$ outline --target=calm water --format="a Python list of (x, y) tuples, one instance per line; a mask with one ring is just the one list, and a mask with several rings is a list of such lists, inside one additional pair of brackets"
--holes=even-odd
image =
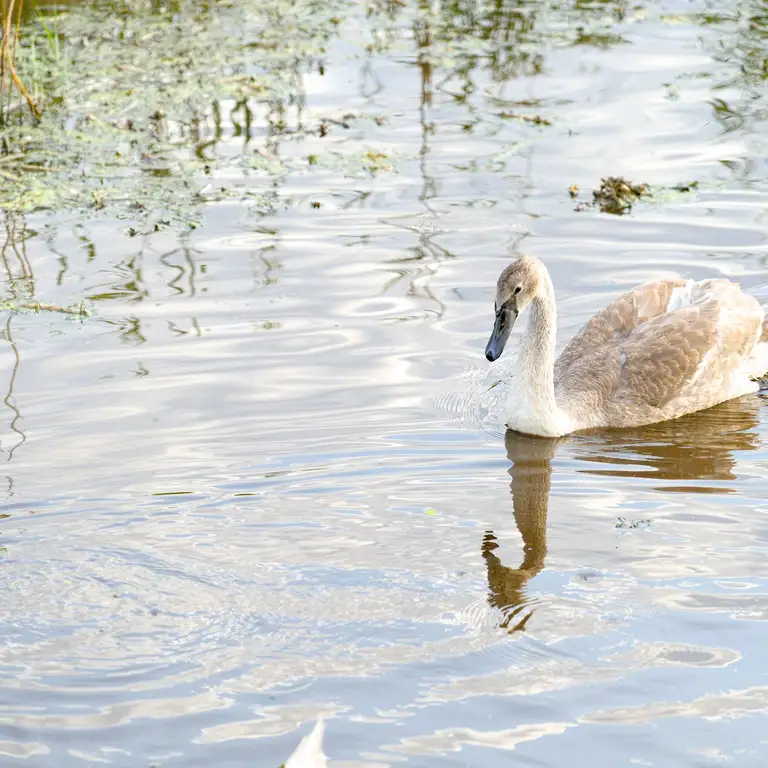
[[(670, 424), (545, 441), (504, 434), (494, 382), (512, 371), (514, 354), (491, 368), (482, 357), (492, 318), (493, 282), (516, 248), (538, 254), (550, 267), (558, 296), (561, 342), (604, 303), (638, 282), (659, 276), (732, 277), (768, 300), (768, 140), (759, 3), (680, 3), (521, 4), (419, 11), (416, 4), (348, 8), (322, 67), (302, 69), (303, 101), (287, 107), (281, 132), (256, 108), (249, 143), (225, 110), (215, 155), (257, 150), (294, 158), (336, 150), (343, 158), (385, 149), (395, 169), (351, 174), (343, 162), (283, 176), (273, 188), (286, 205), (259, 219), (234, 201), (204, 207), (204, 225), (189, 236), (130, 237), (107, 213), (81, 220), (45, 214), (4, 218), (4, 294), (33, 283), (37, 298), (65, 304), (91, 299), (97, 313), (84, 322), (48, 313), (3, 315), (1, 444), (0, 764), (11, 766), (279, 766), (318, 717), (328, 718), (326, 751), (337, 768), (484, 766), (762, 766), (767, 764), (768, 661), (768, 403), (756, 395)], [(627, 217), (577, 210), (566, 189), (576, 183), (584, 201), (607, 174), (667, 187), (696, 180), (700, 188), (637, 206)], [(321, 135), (290, 136), (297, 125), (350, 113), (361, 117)], [(508, 116), (541, 116), (549, 125)]]

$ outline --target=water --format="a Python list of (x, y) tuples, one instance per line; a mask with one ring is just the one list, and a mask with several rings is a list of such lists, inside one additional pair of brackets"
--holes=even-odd
[[(348, 8), (322, 69), (303, 73), (304, 106), (286, 111), (284, 131), (329, 115), (360, 114), (349, 128), (284, 140), (257, 110), (252, 145), (288, 155), (381, 152), (395, 169), (353, 174), (342, 164), (284, 175), (275, 188), (287, 204), (260, 218), (232, 200), (205, 206), (203, 226), (182, 239), (170, 230), (137, 239), (107, 210), (80, 219), (48, 213), (4, 216), (4, 293), (32, 283), (36, 297), (63, 305), (90, 299), (96, 315), (84, 321), (49, 313), (5, 315), (2, 343), (2, 600), (0, 604), (0, 763), (11, 766), (279, 766), (320, 716), (328, 719), (325, 750), (338, 768), (484, 766), (761, 766), (766, 764), (768, 569), (767, 403), (756, 395), (665, 425), (544, 441), (503, 433), (494, 382), (509, 373), (509, 360), (491, 367), (483, 359), (496, 276), (517, 248), (538, 254), (550, 268), (558, 297), (561, 344), (598, 308), (637, 282), (659, 276), (731, 277), (768, 299), (768, 169), (759, 3), (605, 3), (566, 6), (531, 4), (418, 10), (415, 4)], [(627, 217), (574, 209), (608, 174), (665, 187), (698, 180), (698, 189), (639, 204)], [(221, 136), (208, 153), (243, 152), (244, 141), (224, 109)], [(552, 125), (500, 116), (502, 112), (538, 115)]]

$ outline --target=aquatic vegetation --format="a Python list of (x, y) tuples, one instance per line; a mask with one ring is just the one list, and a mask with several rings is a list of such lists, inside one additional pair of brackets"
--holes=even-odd
[[(24, 110), (20, 99), (5, 105), (0, 132), (0, 207), (14, 211), (77, 209), (84, 216), (107, 209), (125, 223), (128, 234), (147, 234), (166, 228), (194, 228), (199, 224), (202, 205), (233, 200), (259, 215), (292, 203), (275, 189), (289, 174), (315, 168), (361, 179), (397, 171), (397, 155), (385, 146), (347, 152), (336, 146), (297, 157), (283, 147), (306, 137), (336, 136), (367, 119), (385, 125), (387, 115), (347, 112), (304, 118), (304, 80), (309, 73), (323, 73), (329, 46), (336, 38), (361, 35), (355, 42), (370, 55), (406, 44), (417, 58), (426, 88), (437, 69), (470, 87), (470, 71), (479, 66), (489, 68), (496, 80), (543, 71), (544, 57), (552, 46), (619, 44), (610, 34), (617, 4), (585, 8), (554, 3), (480, 4), (463, 0), (435, 5), (369, 0), (365, 29), (354, 22), (360, 6), (347, 0), (253, 0), (206, 3), (182, 0), (167, 6), (134, 0), (116, 4), (103, 1), (40, 14), (22, 24), (14, 39), (16, 68), (36, 108)], [(500, 111), (498, 117), (540, 127), (551, 125), (549, 116), (514, 109)], [(221, 143), (236, 137), (242, 140), (239, 152), (222, 151)]]
[[(13, 80), (0, 104), (0, 207), (17, 212), (76, 209), (82, 217), (108, 209), (135, 236), (169, 228), (190, 229), (199, 226), (204, 205), (230, 201), (242, 206), (245, 215), (271, 213), (294, 202), (280, 187), (291, 174), (332, 171), (346, 178), (369, 179), (398, 171), (402, 156), (388, 146), (343, 147), (344, 133), (386, 124), (392, 116), (355, 108), (322, 115), (305, 113), (305, 81), (309, 75), (324, 74), (331, 44), (344, 37), (370, 58), (384, 51), (404, 51), (420, 74), (424, 105), (429, 104), (437, 82), (461, 105), (473, 93), (474, 70), (486, 69), (496, 83), (545, 73), (545, 58), (553, 48), (622, 46), (625, 42), (618, 30), (626, 10), (620, 2), (593, 4), (524, 1), (481, 4), (468, 0), (424, 4), (385, 0), (369, 0), (364, 10), (349, 0), (252, 0), (205, 3), (183, 0), (167, 5), (131, 0), (72, 6), (21, 21), (22, 0), (4, 4), (2, 63), (12, 54), (13, 66), (34, 110)], [(736, 18), (694, 19), (702, 24), (726, 24), (732, 31), (714, 57), (725, 62), (743, 59), (742, 78), (753, 91), (765, 78), (765, 60), (756, 44), (766, 20), (752, 0), (745, 0)], [(551, 112), (558, 105), (536, 100), (506, 102), (489, 94), (487, 114), (468, 116), (464, 131), (493, 118), (525, 127), (529, 144), (548, 127), (558, 125)], [(648, 187), (608, 178), (578, 210), (595, 207), (620, 216), (650, 192)], [(744, 124), (744, 112), (722, 96), (712, 100), (715, 117), (729, 132)], [(503, 151), (464, 165), (466, 169), (504, 170), (507, 157), (520, 153), (527, 144), (512, 140)], [(300, 153), (286, 148), (310, 138), (330, 140)], [(370, 94), (376, 91), (376, 74), (371, 70)], [(3, 78), (12, 77), (10, 66), (3, 63)], [(431, 130), (426, 120), (422, 125), (425, 141)]]
[[(600, 186), (592, 191), (592, 202), (579, 202), (574, 210), (581, 211), (596, 207), (602, 212), (621, 215), (629, 212), (637, 201), (644, 197), (650, 197), (652, 193), (649, 185), (644, 183), (635, 183), (622, 177), (609, 176), (601, 179)], [(568, 189), (569, 196), (573, 199), (577, 198), (580, 192), (578, 185), (571, 185)]]
[(617, 529), (647, 529), (651, 527), (653, 523), (653, 521), (649, 519), (629, 519), (619, 516), (614, 527)]
[(593, 203), (599, 207), (602, 212), (621, 214), (629, 210), (636, 201), (651, 194), (649, 186), (643, 183), (635, 183), (621, 177), (606, 177), (601, 180), (600, 188), (593, 190)]
[[(649, 185), (642, 183), (638, 184), (621, 177), (608, 176), (601, 179), (600, 186), (592, 192), (592, 202), (578, 202), (575, 210), (582, 211), (597, 207), (601, 212), (621, 215), (629, 212), (637, 201), (644, 197), (648, 197), (652, 194)], [(567, 190), (571, 199), (576, 199), (580, 191), (578, 185), (571, 185)]]
[[(167, 226), (196, 227), (200, 204), (235, 199), (262, 213), (280, 205), (269, 180), (286, 172), (285, 162), (268, 149), (249, 147), (257, 112), (267, 124), (267, 143), (281, 139), (286, 129), (285, 112), (300, 103), (302, 71), (319, 66), (329, 37), (335, 33), (338, 13), (347, 5), (339, 0), (322, 4), (309, 0), (289, 3), (273, 0), (267, 2), (199, 4), (183, 1), (174, 8), (156, 12), (141, 3), (129, 4), (117, 14), (109, 5), (84, 6), (46, 18), (42, 16), (25, 26), (16, 53), (17, 68), (32, 85), (40, 106), (40, 120), (30, 120), (17, 111), (7, 111), (0, 132), (0, 174), (4, 182), (0, 191), (0, 206), (17, 211), (75, 207), (86, 213), (108, 207), (135, 232), (151, 232)], [(242, 132), (245, 151), (236, 156), (217, 154), (216, 145), (225, 133), (225, 123)], [(241, 170), (237, 175), (229, 173), (234, 165)]]
[(498, 116), (503, 119), (517, 120), (539, 126), (552, 126), (552, 121), (537, 114), (532, 115), (516, 112), (501, 112)]
[(2, 299), (0, 302), (0, 311), (7, 311), (16, 312), (25, 311), (38, 313), (41, 312), (51, 312), (74, 316), (80, 318), (90, 317), (92, 313), (83, 301), (79, 305), (68, 306), (64, 306), (36, 301), (16, 301), (9, 299)]
[(13, 103), (13, 95), (17, 94), (35, 117), (40, 117), (40, 110), (25, 84), (18, 74), (15, 62), (19, 28), (23, 10), (23, 0), (8, 0), (0, 5), (0, 93), (3, 97), (0, 101), (0, 118), (3, 122)]
[(683, 193), (690, 192), (698, 187), (698, 182), (696, 181), (685, 183), (680, 183), (673, 186), (672, 190)]
[[(600, 186), (592, 191), (592, 201), (579, 201), (575, 207), (575, 211), (583, 211), (596, 208), (602, 212), (617, 215), (623, 215), (630, 212), (635, 204), (641, 199), (647, 199), (656, 203), (668, 202), (682, 195), (692, 192), (698, 188), (698, 181), (681, 183), (666, 187), (633, 182), (622, 177), (609, 176), (601, 179)], [(568, 187), (567, 191), (571, 199), (577, 199), (580, 193), (579, 186), (574, 184)]]

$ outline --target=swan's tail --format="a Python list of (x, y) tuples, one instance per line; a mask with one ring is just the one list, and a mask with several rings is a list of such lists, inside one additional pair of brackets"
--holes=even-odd
[(760, 388), (762, 389), (768, 386), (768, 342), (761, 342), (757, 344), (746, 362), (746, 371), (749, 378), (760, 382)]
[(754, 349), (747, 362), (749, 378), (757, 381), (761, 392), (768, 390), (768, 317), (763, 322), (761, 335)]

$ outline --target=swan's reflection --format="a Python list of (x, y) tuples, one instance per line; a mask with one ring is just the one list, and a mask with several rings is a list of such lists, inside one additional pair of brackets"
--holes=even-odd
[[(589, 433), (573, 440), (575, 457), (583, 461), (607, 465), (581, 471), (585, 473), (621, 477), (652, 477), (655, 481), (696, 480), (725, 481), (736, 479), (735, 469), (737, 462), (735, 452), (757, 450), (760, 440), (756, 429), (760, 422), (760, 410), (766, 403), (762, 397), (748, 396), (676, 420), (629, 430), (614, 430)], [(722, 493), (732, 489), (722, 487), (688, 486), (683, 489), (689, 492), (707, 492)], [(667, 486), (658, 490), (675, 490)]]
[[(513, 632), (524, 629), (534, 610), (527, 608), (526, 585), (544, 568), (547, 551), (547, 513), (552, 470), (551, 460), (556, 450), (568, 452), (577, 460), (602, 464), (600, 469), (576, 470), (581, 472), (618, 477), (649, 477), (656, 480), (736, 480), (737, 452), (755, 450), (760, 446), (760, 437), (756, 430), (760, 423), (760, 410), (767, 404), (762, 397), (748, 396), (680, 419), (635, 429), (594, 431), (557, 440), (527, 436), (508, 431), (505, 437), (507, 455), (512, 463), (510, 470), (514, 518), (523, 540), (523, 559), (518, 569), (503, 565), (494, 552), (499, 546), (493, 530), (487, 530), (483, 538), (482, 554), (486, 563), (489, 591), (488, 602), (505, 614), (499, 626)], [(727, 487), (689, 486), (683, 489), (688, 492), (726, 493), (734, 489)], [(656, 490), (677, 490), (673, 485)]]
[(524, 589), (529, 580), (543, 569), (547, 550), (546, 530), (548, 502), (552, 470), (551, 460), (557, 444), (556, 440), (528, 436), (508, 431), (505, 437), (507, 456), (513, 464), (509, 471), (512, 478), (511, 489), (515, 521), (523, 540), (523, 561), (517, 569), (504, 566), (494, 552), (498, 547), (496, 536), (490, 529), (483, 538), (482, 553), (486, 563), (489, 588), (489, 603), (503, 612), (506, 616), (499, 626), (512, 632), (523, 629), (533, 612), (525, 612), (525, 596)]

